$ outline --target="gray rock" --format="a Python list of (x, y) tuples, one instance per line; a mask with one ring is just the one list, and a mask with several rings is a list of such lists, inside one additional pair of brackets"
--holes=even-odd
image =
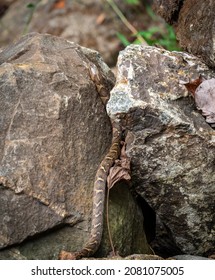
[(209, 259), (204, 257), (191, 255), (178, 255), (171, 257), (172, 259), (181, 260), (211, 260)]
[[(0, 54), (0, 159), (0, 259), (56, 259), (61, 249), (75, 251), (81, 249), (89, 234), (91, 223), (92, 201), (94, 177), (98, 166), (108, 149), (112, 138), (110, 121), (93, 82), (90, 77), (89, 70), (93, 63), (103, 77), (103, 84), (107, 91), (113, 87), (114, 77), (97, 52), (82, 47), (58, 37), (34, 33), (21, 38), (18, 42), (4, 50)], [(124, 188), (122, 192), (114, 190), (115, 194), (110, 210), (109, 219), (119, 225), (112, 232), (117, 243), (116, 249), (121, 253), (126, 255), (134, 252), (143, 253), (149, 252), (143, 229), (143, 219), (139, 209), (130, 194), (128, 188)], [(111, 250), (109, 242), (105, 238), (100, 249), (100, 257)], [(125, 237), (121, 237), (122, 232), (131, 241), (128, 245), (124, 244)], [(114, 220), (115, 213), (121, 213), (121, 215)], [(116, 203), (120, 198), (123, 194), (122, 203)]]
[[(56, 1), (50, 0), (40, 1), (36, 0), (32, 1), (26, 0), (19, 0), (12, 4), (1, 19), (2, 25), (0, 25), (0, 43), (5, 46), (10, 43), (19, 38), (23, 33), (23, 31), (43, 33), (53, 34), (51, 35), (59, 36), (82, 45), (99, 51), (107, 63), (113, 65), (116, 59), (117, 52), (119, 45), (119, 41), (115, 34), (114, 25), (118, 26), (118, 30), (123, 30), (123, 24), (114, 17), (114, 13), (110, 8), (106, 15), (102, 0), (73, 1), (69, 0), (65, 0), (65, 7), (59, 8), (56, 7)], [(31, 17), (32, 9), (27, 7), (30, 1), (33, 4), (37, 5), (32, 18)], [(98, 17), (103, 14), (104, 18), (102, 24), (98, 22)], [(31, 19), (29, 23), (26, 20)]]
[(155, 11), (164, 18), (164, 19), (175, 27), (177, 38), (181, 47), (185, 50), (191, 53), (200, 57), (208, 66), (215, 67), (215, 48), (214, 44), (215, 36), (215, 23), (214, 19), (215, 15), (215, 1), (207, 0), (203, 1), (195, 0), (153, 0)]
[(153, 0), (153, 7), (154, 11), (165, 19), (165, 21), (166, 21), (171, 24), (177, 21), (180, 10), (181, 9), (183, 0)]
[(201, 255), (210, 251), (215, 245), (215, 213), (214, 209), (215, 201), (215, 175), (214, 171), (215, 151), (215, 131), (206, 123), (204, 118), (196, 108), (193, 98), (189, 95), (183, 83), (196, 78), (201, 74), (208, 80), (215, 74), (206, 65), (200, 62), (198, 58), (181, 52), (170, 52), (153, 47), (135, 46), (128, 46), (120, 55), (118, 61), (118, 72), (117, 83), (111, 93), (111, 97), (107, 105), (109, 114), (113, 117), (119, 113), (123, 118), (122, 123), (128, 132), (126, 137), (127, 149), (127, 154), (131, 157), (133, 188), (144, 198), (157, 214), (167, 230), (170, 238), (178, 249), (187, 254)]
[[(90, 52), (71, 42), (52, 36), (33, 33), (24, 37), (14, 45), (4, 50), (0, 55), (1, 70), (0, 83), (1, 88), (0, 105), (0, 124), (1, 128), (0, 143), (1, 166), (0, 171), (1, 194), (0, 199), (0, 248), (16, 243), (20, 243), (28, 237), (48, 230), (54, 227), (67, 223), (75, 225), (84, 219), (83, 228), (88, 229), (88, 220), (91, 216), (91, 208), (93, 180), (97, 166), (108, 148), (111, 139), (111, 127), (109, 119), (99, 98), (94, 83), (90, 80), (88, 68)], [(109, 70), (108, 79), (111, 87), (114, 80)], [(91, 56), (97, 57), (98, 53), (92, 51)], [(98, 69), (102, 65), (97, 58)], [(102, 72), (107, 71), (104, 66)]]

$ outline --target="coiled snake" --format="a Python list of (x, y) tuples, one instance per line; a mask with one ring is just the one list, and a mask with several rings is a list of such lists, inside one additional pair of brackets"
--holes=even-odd
[[(113, 128), (112, 137), (112, 142), (108, 152), (100, 164), (97, 170), (94, 183), (93, 200), (93, 207), (90, 237), (84, 247), (80, 251), (76, 252), (71, 252), (61, 251), (58, 259), (65, 259), (69, 260), (74, 259), (79, 259), (83, 257), (88, 257), (94, 254), (97, 250), (100, 244), (102, 236), (103, 230), (103, 216), (105, 200), (106, 183), (108, 174), (111, 167), (119, 156), (120, 152), (120, 144), (122, 131), (120, 126), (118, 123), (112, 122), (112, 130)], [(90, 65), (89, 70), (91, 78), (95, 84), (98, 92), (104, 104), (107, 102), (109, 94), (102, 84), (101, 77), (95, 65)]]

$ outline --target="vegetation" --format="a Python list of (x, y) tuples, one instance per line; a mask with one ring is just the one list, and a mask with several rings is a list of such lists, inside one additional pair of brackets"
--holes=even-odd
[[(164, 29), (159, 28), (159, 22), (158, 18), (154, 13), (150, 6), (147, 4), (145, 8), (148, 15), (154, 23), (154, 25), (146, 30), (137, 30), (128, 20), (117, 5), (114, 0), (106, 0), (106, 1), (114, 11), (126, 27), (130, 30), (131, 34), (128, 39), (125, 35), (119, 32), (116, 34), (120, 41), (125, 47), (131, 44), (142, 44), (144, 43), (150, 45), (157, 45), (163, 47), (168, 50), (172, 51), (173, 50), (179, 50), (174, 30), (170, 25), (166, 24)], [(38, 0), (34, 3), (30, 3), (26, 6), (30, 11), (30, 13), (23, 31), (25, 35), (28, 31), (28, 29), (34, 13), (37, 7), (41, 0)], [(140, 0), (123, 0), (128, 4), (137, 7), (140, 5)]]
[[(158, 27), (158, 18), (154, 13), (150, 6), (146, 5), (146, 11), (148, 15), (152, 20), (154, 22), (154, 26), (146, 30), (141, 30), (139, 31), (135, 29), (125, 17), (114, 1), (115, 0), (107, 0), (107, 1), (128, 29), (131, 31), (133, 40), (132, 41), (128, 40), (126, 36), (121, 33), (117, 33), (117, 35), (119, 39), (124, 46), (127, 46), (131, 44), (139, 44), (146, 43), (149, 45), (157, 45), (165, 48), (166, 49), (171, 51), (176, 50), (180, 50), (179, 46), (178, 46), (175, 34), (173, 27), (167, 24), (166, 23), (165, 28), (166, 29), (162, 30)], [(139, 4), (139, 0), (123, 0), (127, 3), (133, 5), (137, 5)]]
[(129, 4), (136, 5), (137, 5), (141, 2), (138, 0), (123, 0)]

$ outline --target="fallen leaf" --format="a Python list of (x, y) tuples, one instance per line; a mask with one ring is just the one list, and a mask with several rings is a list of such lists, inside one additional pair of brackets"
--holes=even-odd
[(64, 9), (66, 5), (65, 0), (56, 0), (53, 6), (54, 9)]
[(128, 183), (131, 179), (131, 174), (130, 176), (131, 171), (130, 166), (130, 158), (127, 156), (126, 151), (126, 145), (124, 142), (121, 151), (120, 159), (115, 161), (115, 163), (113, 167), (110, 170), (109, 174), (107, 178), (107, 185), (108, 189), (110, 189), (118, 182), (122, 180), (124, 180)]
[(105, 13), (101, 13), (97, 18), (96, 20), (96, 24), (99, 25), (103, 23), (106, 17)]
[(194, 98), (196, 90), (199, 85), (203, 82), (203, 79), (201, 75), (200, 74), (199, 78), (195, 79), (197, 80), (189, 81), (188, 83), (184, 84), (187, 89), (193, 96)]
[(194, 99), (195, 97), (195, 102), (198, 109), (201, 110), (202, 114), (206, 119), (206, 122), (210, 124), (213, 128), (214, 127), (215, 121), (215, 79), (213, 78), (211, 79), (209, 79), (202, 82), (200, 86), (196, 89)]

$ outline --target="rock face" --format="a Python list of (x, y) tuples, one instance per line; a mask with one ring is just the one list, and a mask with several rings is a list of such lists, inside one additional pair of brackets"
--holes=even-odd
[[(20, 37), (23, 33), (34, 32), (49, 34), (62, 37), (68, 40), (89, 48), (97, 50), (102, 56), (105, 62), (111, 67), (115, 67), (118, 53), (124, 47), (116, 34), (121, 33), (132, 42), (135, 38), (131, 34), (131, 33), (119, 18), (109, 4), (103, 0), (84, 0), (78, 1), (66, 0), (62, 1), (50, 0), (45, 0), (41, 1), (35, 0), (4, 0), (4, 2), (13, 2), (5, 12), (1, 19), (0, 32), (0, 47), (7, 45)], [(115, 0), (115, 2), (126, 17), (138, 30), (146, 30), (155, 25), (151, 16), (147, 13), (145, 8), (146, 4), (150, 4), (153, 0), (147, 0), (139, 1), (138, 6), (127, 3), (129, 1)], [(155, 22), (165, 29), (163, 20), (158, 20)], [(29, 8), (29, 3), (36, 5), (36, 9)]]
[[(106, 15), (106, 10), (104, 10), (104, 3), (100, 0), (92, 0), (76, 1), (66, 0), (64, 5), (57, 5), (56, 1), (50, 0), (43, 1), (33, 0), (19, 0), (12, 4), (2, 18), (2, 24), (0, 27), (0, 32), (1, 36), (0, 43), (5, 46), (15, 39), (17, 40), (24, 32), (33, 32), (46, 33), (62, 37), (66, 39), (77, 43), (83, 46), (94, 49), (100, 52), (107, 63), (113, 65), (116, 59), (116, 50), (118, 50), (119, 42), (115, 34), (114, 25), (115, 24), (121, 29), (122, 29), (114, 18), (114, 12), (109, 10)], [(33, 13), (33, 17), (31, 17), (32, 9), (28, 7), (29, 2), (37, 6)], [(31, 19), (29, 23), (27, 19)]]
[(214, 20), (215, 14), (215, 1), (207, 0), (203, 1), (193, 0), (176, 0), (172, 1), (168, 0), (154, 0), (154, 8), (156, 12), (160, 15), (169, 23), (174, 25), (176, 29), (176, 34), (180, 44), (183, 49), (195, 55), (200, 56), (210, 67), (215, 67), (215, 47), (214, 43), (215, 35), (215, 24)]
[[(109, 119), (104, 113), (104, 109), (96, 92), (94, 84), (90, 81), (87, 66), (88, 60), (84, 50), (74, 44), (55, 37), (32, 34), (25, 37), (13, 46), (6, 49), (0, 54), (1, 72), (1, 111), (1, 136), (0, 140), (1, 154), (1, 204), (1, 227), (0, 248), (22, 241), (28, 237), (47, 230), (67, 221), (72, 224), (79, 222), (83, 219), (81, 213), (90, 217), (89, 209), (93, 178), (96, 167), (109, 145), (111, 130)], [(113, 76), (109, 73), (110, 84), (113, 85)], [(94, 58), (97, 54), (92, 52), (91, 54)], [(99, 131), (104, 125), (104, 132)], [(91, 127), (91, 123), (95, 123), (95, 127)], [(91, 130), (92, 137), (88, 136)], [(84, 170), (86, 177), (82, 176)], [(77, 201), (76, 207), (73, 199)], [(83, 204), (77, 202), (83, 201)]]
[[(113, 87), (114, 79), (113, 75), (97, 53), (60, 38), (48, 35), (34, 33), (24, 37), (15, 44), (0, 53), (0, 156), (1, 160), (0, 171), (0, 249), (22, 242), (30, 237), (34, 239), (8, 251), (1, 251), (0, 256), (14, 258), (14, 251), (20, 258), (39, 259), (57, 258), (60, 249), (73, 250), (79, 250), (89, 235), (92, 206), (92, 199), (93, 185), (95, 173), (100, 162), (109, 147), (111, 139), (111, 125), (94, 83), (90, 78), (89, 67), (93, 64), (103, 76), (104, 87), (109, 90)], [(137, 245), (126, 249), (125, 255), (137, 250)], [(134, 206), (130, 211), (131, 216), (141, 211)], [(102, 253), (110, 251), (110, 244), (102, 250)], [(141, 228), (141, 220), (135, 224), (135, 228)], [(139, 238), (143, 233), (143, 229), (135, 235)], [(129, 230), (134, 235), (134, 224)], [(59, 229), (66, 224), (70, 226)], [(120, 244), (119, 251), (124, 247)], [(129, 205), (136, 205), (133, 201)], [(121, 236), (115, 235), (119, 240)], [(126, 201), (123, 207), (127, 205)]]
[(215, 245), (215, 172), (215, 131), (206, 123), (204, 118), (196, 108), (193, 98), (189, 96), (184, 84), (190, 79), (197, 79), (200, 74), (208, 80), (215, 74), (195, 57), (185, 53), (175, 52), (170, 52), (152, 47), (136, 46), (129, 46), (121, 53), (118, 60), (118, 72), (117, 83), (111, 93), (111, 97), (107, 106), (110, 115), (120, 114), (123, 118), (122, 123), (128, 132), (126, 137), (127, 153), (131, 158), (133, 187), (148, 203), (156, 213), (171, 240), (179, 252), (198, 255), (208, 255)]
[[(16, 40), (25, 32), (33, 32), (46, 33), (62, 37), (86, 47), (99, 51), (106, 63), (111, 66), (115, 66), (117, 56), (121, 45), (116, 33), (119, 32), (130, 37), (130, 33), (109, 5), (102, 0), (91, 0), (73, 1), (69, 0), (61, 1), (61, 6), (59, 1), (47, 0), (43, 1), (33, 0), (16, 0), (7, 10), (1, 20), (0, 31), (0, 45), (4, 46)], [(151, 20), (150, 16), (146, 13), (143, 14), (144, 6), (138, 9), (132, 5), (125, 4), (125, 1), (118, 0), (115, 1), (126, 16), (131, 22), (140, 23), (139, 29), (146, 29)], [(32, 15), (32, 8), (28, 7), (29, 2), (37, 6)]]
[(171, 24), (177, 22), (178, 16), (184, 0), (154, 0), (153, 3), (153, 8), (155, 11), (157, 13), (165, 19), (165, 21), (166, 21)]

